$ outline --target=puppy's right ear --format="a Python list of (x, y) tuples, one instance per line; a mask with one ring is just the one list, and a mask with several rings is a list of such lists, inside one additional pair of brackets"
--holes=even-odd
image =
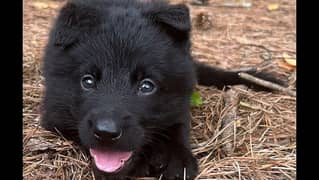
[(52, 32), (53, 44), (64, 49), (73, 45), (79, 41), (80, 37), (91, 31), (92, 27), (98, 25), (100, 21), (98, 17), (99, 17), (96, 10), (90, 7), (84, 6), (80, 4), (76, 4), (71, 2), (69, 2), (62, 8), (58, 17), (54, 28)]

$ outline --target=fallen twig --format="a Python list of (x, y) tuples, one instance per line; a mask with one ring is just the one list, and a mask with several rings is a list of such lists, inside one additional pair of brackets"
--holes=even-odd
[[(222, 118), (222, 127), (224, 127), (231, 123), (233, 123), (234, 124), (225, 129), (221, 135), (222, 140), (223, 139), (226, 139), (230, 137), (234, 137), (234, 143), (235, 141), (235, 135), (236, 133), (234, 121), (236, 120), (237, 112), (237, 107), (238, 101), (239, 99), (238, 94), (235, 90), (231, 89), (230, 89), (224, 93), (224, 101), (226, 109), (226, 113)], [(233, 145), (230, 141), (229, 143), (226, 143), (223, 147), (225, 154), (229, 154), (233, 152)]]
[(255, 77), (246, 73), (242, 72), (237, 74), (241, 77), (239, 78), (241, 78), (259, 85), (265, 87), (275, 90), (284, 92), (290, 95), (295, 97), (296, 96), (296, 92), (280, 85), (274, 83), (258, 78)]
[(253, 67), (241, 67), (243, 68), (238, 68), (230, 70), (232, 72), (256, 72), (257, 70), (257, 68)]

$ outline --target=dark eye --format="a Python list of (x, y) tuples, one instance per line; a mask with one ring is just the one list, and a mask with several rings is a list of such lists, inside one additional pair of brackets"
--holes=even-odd
[(91, 89), (95, 87), (95, 79), (92, 75), (88, 74), (87, 74), (83, 76), (81, 80), (81, 85), (83, 89), (87, 90)]
[(148, 95), (153, 94), (156, 90), (156, 86), (154, 82), (150, 79), (145, 79), (141, 81), (138, 88), (138, 94), (141, 95)]

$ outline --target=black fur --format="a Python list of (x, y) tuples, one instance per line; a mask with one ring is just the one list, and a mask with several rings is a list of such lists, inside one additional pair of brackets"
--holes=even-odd
[[(78, 142), (87, 152), (89, 148), (107, 148), (116, 150), (133, 151), (134, 155), (129, 163), (119, 173), (113, 174), (104, 173), (94, 168), (95, 175), (99, 179), (124, 179), (129, 176), (153, 176), (158, 177), (163, 173), (163, 179), (183, 179), (185, 167), (188, 179), (193, 179), (197, 174), (198, 169), (196, 160), (190, 150), (189, 141), (190, 115), (189, 100), (197, 80), (202, 85), (215, 85), (219, 88), (234, 84), (250, 84), (239, 79), (236, 72), (222, 70), (193, 61), (190, 52), (190, 34), (191, 26), (188, 8), (184, 5), (170, 5), (163, 1), (155, 0), (147, 2), (128, 0), (75, 0), (69, 2), (63, 7), (51, 32), (49, 41), (45, 52), (44, 71), (46, 90), (43, 102), (44, 108), (42, 119), (42, 126), (51, 131), (59, 130), (65, 137)], [(123, 130), (123, 136), (115, 143), (101, 143), (97, 141), (92, 130), (92, 124), (101, 119), (109, 119)], [(138, 84), (145, 78), (152, 79), (158, 87), (154, 94), (144, 96), (138, 95)], [(81, 77), (86, 74), (92, 74), (97, 80), (96, 87), (88, 91), (84, 90), (80, 85)]]

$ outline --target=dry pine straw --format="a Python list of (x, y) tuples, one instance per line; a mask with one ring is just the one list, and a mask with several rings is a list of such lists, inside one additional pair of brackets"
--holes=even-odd
[[(199, 179), (296, 179), (296, 112), (296, 98), (279, 93), (272, 93), (248, 91), (233, 87), (233, 89), (238, 95), (235, 118), (227, 124), (222, 121), (232, 111), (225, 101), (225, 92), (209, 87), (196, 87), (203, 98), (203, 105), (198, 108), (192, 108), (192, 123), (191, 140), (194, 153), (198, 160), (200, 168)], [(231, 9), (216, 6), (224, 1), (209, 1), (209, 6), (190, 6), (193, 19), (197, 14), (203, 12), (210, 15), (212, 30), (193, 29), (193, 54), (197, 59), (226, 68), (235, 68), (256, 65), (260, 67), (266, 66), (278, 75), (285, 78), (293, 73), (277, 66), (275, 62), (279, 61), (284, 52), (295, 55), (295, 1), (285, 0), (280, 1), (280, 10), (270, 13), (263, 9), (270, 2), (261, 0), (253, 4), (253, 8), (248, 11), (238, 8)], [(27, 0), (24, 4), (23, 74), (23, 179), (94, 179), (90, 167), (90, 159), (83, 154), (75, 144), (42, 129), (39, 125), (39, 107), (44, 88), (40, 70), (42, 51), (45, 44), (50, 23), (63, 1), (38, 1), (52, 4), (48, 8), (38, 9), (32, 6), (33, 1)]]

